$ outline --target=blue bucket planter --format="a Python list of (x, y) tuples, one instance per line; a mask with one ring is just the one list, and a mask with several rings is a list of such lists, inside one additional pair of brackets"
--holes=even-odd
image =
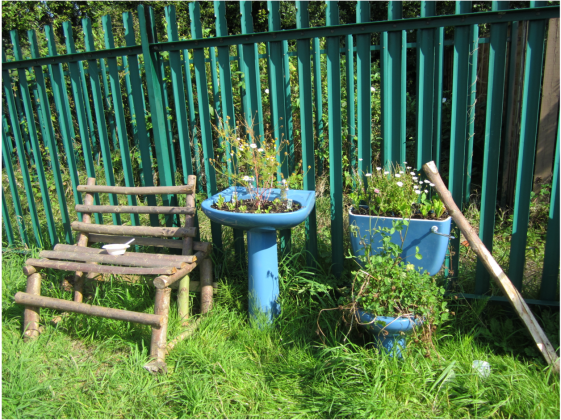
[[(401, 232), (397, 231), (391, 236), (391, 241), (401, 246), (403, 251), (401, 257), (406, 263), (414, 265), (417, 270), (428, 271), (431, 276), (435, 275), (440, 269), (444, 261), (448, 245), (451, 226), (451, 216), (444, 220), (432, 220), (410, 219), (409, 227), (405, 226)], [(356, 261), (360, 262), (358, 257), (363, 256), (367, 245), (371, 244), (371, 253), (376, 254), (378, 250), (382, 248), (382, 237), (379, 233), (375, 233), (376, 229), (381, 227), (392, 228), (394, 221), (402, 219), (387, 217), (356, 215), (349, 212), (349, 222), (351, 230), (351, 248)], [(419, 261), (415, 256), (417, 246), (422, 257)], [(405, 239), (402, 246), (401, 234)]]
[[(244, 187), (231, 187), (209, 198), (202, 203), (202, 211), (213, 222), (239, 229), (247, 230), (248, 252), (248, 281), (249, 311), (251, 319), (256, 320), (259, 314), (265, 314), (268, 323), (272, 323), (273, 319), (280, 313), (280, 306), (278, 302), (279, 288), (277, 246), (277, 237), (276, 230), (289, 229), (303, 222), (309, 215), (315, 204), (315, 191), (309, 191), (289, 190), (287, 197), (302, 206), (299, 210), (288, 213), (262, 214), (248, 213), (236, 213), (218, 210), (211, 207), (222, 195), (226, 202), (231, 201), (233, 191), (237, 192), (238, 200), (244, 200), (252, 198)], [(269, 199), (280, 198), (280, 189), (272, 189)]]
[(358, 308), (357, 315), (361, 323), (364, 328), (374, 336), (376, 346), (380, 349), (382, 349), (391, 356), (395, 353), (400, 359), (403, 357), (401, 351), (406, 349), (406, 337), (413, 332), (414, 327), (422, 325), (420, 321), (415, 320), (405, 317), (378, 317), (362, 310)]

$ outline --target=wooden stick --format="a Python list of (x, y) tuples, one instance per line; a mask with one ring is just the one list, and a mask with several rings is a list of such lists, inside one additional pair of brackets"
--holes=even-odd
[(171, 186), (149, 187), (121, 187), (115, 186), (93, 185), (94, 186), (86, 185), (80, 185), (76, 188), (78, 192), (103, 193), (121, 194), (128, 195), (149, 195), (172, 194), (188, 194), (192, 193), (194, 189), (194, 185)]
[(119, 265), (120, 266), (153, 267), (170, 267), (181, 268), (186, 262), (159, 259), (140, 256), (137, 257), (133, 255), (111, 255), (92, 253), (69, 252), (61, 251), (41, 251), (39, 254), (40, 257), (55, 260), (64, 260), (85, 262), (87, 263), (94, 262)]
[[(126, 252), (122, 256), (140, 257), (179, 262), (186, 262), (190, 263), (196, 261), (196, 255), (180, 255), (158, 254), (135, 252)], [(78, 247), (74, 245), (58, 244), (54, 247), (54, 251), (78, 253), (107, 255), (107, 251), (103, 249), (84, 247)]]
[[(83, 300), (84, 276), (84, 272), (76, 271), (74, 279), (74, 302), (81, 303)], [(78, 247), (82, 247), (83, 248), (87, 247), (89, 238), (87, 233), (80, 232), (76, 242)], [(94, 201), (94, 196), (90, 193), (86, 193), (84, 200), (84, 205), (92, 205)], [(84, 213), (82, 216), (83, 223), (91, 224), (91, 213)], [(95, 178), (88, 178), (86, 184), (87, 186), (91, 186), (95, 185)]]
[[(178, 249), (183, 249), (183, 241), (181, 240), (166, 239), (160, 238), (152, 238), (134, 237), (135, 240), (134, 244), (137, 245), (143, 246), (164, 247)], [(131, 236), (117, 236), (94, 234), (92, 232), (89, 236), (90, 243), (106, 243), (123, 244), (129, 242), (133, 237)]]
[[(24, 335), (26, 339), (31, 339), (36, 338), (39, 334), (39, 325), (40, 317), (38, 305), (27, 305), (24, 311), (24, 321), (23, 323)], [(27, 279), (26, 293), (32, 296), (40, 297), (41, 283), (41, 275), (38, 273), (33, 273)]]
[(28, 277), (33, 274), (37, 272), (37, 270), (32, 266), (24, 266), (23, 268), (23, 272), (26, 277)]
[(213, 289), (212, 285), (213, 273), (212, 262), (210, 258), (203, 259), (201, 266), (200, 276), (201, 278), (201, 313), (204, 314), (209, 312), (212, 306), (213, 296)]
[(116, 274), (139, 274), (150, 275), (165, 274), (169, 275), (175, 273), (178, 269), (162, 267), (150, 268), (123, 267), (107, 266), (103, 266), (94, 264), (82, 263), (65, 262), (46, 260), (32, 259), (28, 259), (26, 263), (35, 267), (47, 268), (51, 268), (68, 271), (90, 272)]
[(450, 192), (448, 191), (441, 178), (434, 162), (429, 162), (423, 165), (423, 169), (430, 181), (435, 184), (435, 188), (446, 207), (449, 214), (460, 229), (468, 241), (472, 250), (477, 254), (483, 264), (489, 272), (494, 280), (503, 291), (509, 300), (529, 331), (548, 364), (552, 365), (553, 369), (557, 374), (560, 371), (559, 358), (549, 340), (538, 323), (525, 301), (480, 239), (455, 203)]
[(161, 326), (157, 328), (152, 327), (152, 333), (150, 354), (155, 359), (162, 362), (165, 360), (166, 350), (166, 340), (168, 320), (168, 315), (170, 302), (171, 290), (170, 288), (166, 288), (162, 289), (157, 289), (156, 293), (154, 313), (162, 318)]
[(197, 262), (193, 263), (187, 265), (187, 266), (179, 270), (171, 276), (160, 276), (154, 279), (153, 285), (158, 289), (162, 289), (170, 286), (187, 275), (197, 266)]
[(184, 340), (194, 333), (196, 329), (201, 322), (203, 318), (197, 318), (196, 320), (186, 325), (187, 329), (176, 337), (176, 338), (167, 344), (166, 352), (169, 354), (174, 347), (180, 342)]
[(189, 317), (189, 299), (190, 279), (189, 275), (185, 275), (179, 282), (179, 289), (177, 295), (178, 316), (184, 326), (185, 326)]
[(91, 205), (87, 205), (75, 205), (75, 211), (83, 213), (121, 213), (144, 214), (179, 214), (194, 215), (196, 211), (194, 207), (175, 207), (153, 206), (125, 206)]
[(164, 320), (162, 316), (158, 314), (149, 314), (111, 308), (97, 306), (54, 298), (46, 297), (28, 293), (18, 292), (15, 296), (15, 303), (31, 306), (48, 308), (65, 311), (80, 313), (88, 315), (139, 323), (155, 327), (159, 327), (163, 324)]
[(152, 236), (163, 237), (180, 237), (189, 236), (194, 237), (196, 234), (197, 228), (169, 227), (156, 227), (134, 226), (121, 226), (105, 225), (89, 224), (75, 221), (71, 225), (73, 230), (82, 232), (103, 234), (126, 235)]
[(197, 251), (201, 251), (208, 255), (212, 252), (212, 244), (208, 242), (197, 242), (195, 241), (193, 245), (193, 250)]

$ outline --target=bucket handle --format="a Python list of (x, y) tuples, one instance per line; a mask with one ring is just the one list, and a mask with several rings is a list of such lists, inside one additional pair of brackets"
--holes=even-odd
[(453, 235), (449, 234), (443, 234), (438, 232), (438, 227), (436, 226), (432, 226), (430, 230), (433, 233), (442, 236), (447, 237), (451, 239), (455, 239), (455, 237)]

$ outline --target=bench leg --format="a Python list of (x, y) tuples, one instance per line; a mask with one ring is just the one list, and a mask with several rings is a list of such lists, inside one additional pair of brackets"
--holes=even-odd
[[(39, 312), (40, 308), (38, 307), (26, 306), (24, 313), (24, 339), (31, 339), (36, 338), (39, 334), (39, 323), (40, 317)], [(40, 295), (41, 287), (41, 275), (36, 272), (27, 277), (27, 283), (26, 292), (30, 294)]]
[(212, 284), (213, 276), (213, 271), (212, 262), (210, 258), (205, 258), (202, 263), (200, 268), (201, 286), (201, 314), (205, 314), (210, 310), (212, 306), (213, 296), (213, 288)]
[(83, 295), (84, 281), (85, 276), (84, 273), (77, 271), (74, 278), (74, 302), (82, 303), (83, 299)]
[(181, 279), (179, 283), (179, 287), (177, 297), (178, 310), (178, 314), (183, 326), (185, 326), (188, 324), (189, 312), (189, 303), (190, 305), (189, 297), (190, 277), (191, 276), (187, 275)]
[(163, 315), (163, 321), (160, 328), (152, 328), (152, 336), (151, 341), (150, 354), (153, 360), (144, 366), (144, 368), (153, 373), (167, 373), (167, 367), (165, 363), (165, 357), (166, 353), (168, 318), (171, 292), (171, 288), (165, 288), (161, 289), (156, 289), (156, 295), (154, 313), (157, 315)]

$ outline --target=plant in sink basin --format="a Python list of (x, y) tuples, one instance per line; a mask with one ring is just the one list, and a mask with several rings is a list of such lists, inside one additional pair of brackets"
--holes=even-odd
[[(392, 229), (393, 222), (397, 220), (410, 220), (401, 229), (392, 231), (391, 240), (402, 247), (401, 257), (407, 264), (413, 264), (417, 270), (426, 270), (433, 276), (440, 270), (447, 251), (451, 227), (451, 221), (441, 200), (435, 196), (430, 200), (430, 192), (432, 185), (429, 181), (423, 181), (419, 172), (413, 171), (411, 167), (398, 165), (389, 172), (378, 166), (374, 172), (355, 178), (357, 188), (349, 195), (353, 204), (349, 212), (349, 219), (351, 234), (351, 248), (358, 262), (358, 257), (364, 254), (365, 246), (371, 246), (371, 252), (375, 253), (382, 249), (381, 235), (375, 229), (382, 227)], [(417, 248), (420, 248), (423, 259), (419, 260), (415, 258)]]
[[(377, 346), (389, 353), (396, 352), (399, 358), (406, 344), (406, 336), (417, 330), (416, 341), (420, 339), (429, 343), (436, 326), (448, 319), (449, 313), (443, 296), (445, 291), (427, 272), (421, 273), (411, 264), (407, 263), (401, 258), (402, 250), (400, 245), (391, 241), (391, 230), (400, 230), (408, 221), (396, 220), (391, 229), (384, 227), (377, 228), (377, 232), (382, 238), (383, 248), (375, 253), (371, 252), (371, 246), (367, 246), (365, 252), (360, 258), (363, 268), (353, 272), (354, 280), (339, 301), (352, 317), (351, 322), (356, 322), (374, 335)], [(417, 251), (417, 258), (421, 257)]]

